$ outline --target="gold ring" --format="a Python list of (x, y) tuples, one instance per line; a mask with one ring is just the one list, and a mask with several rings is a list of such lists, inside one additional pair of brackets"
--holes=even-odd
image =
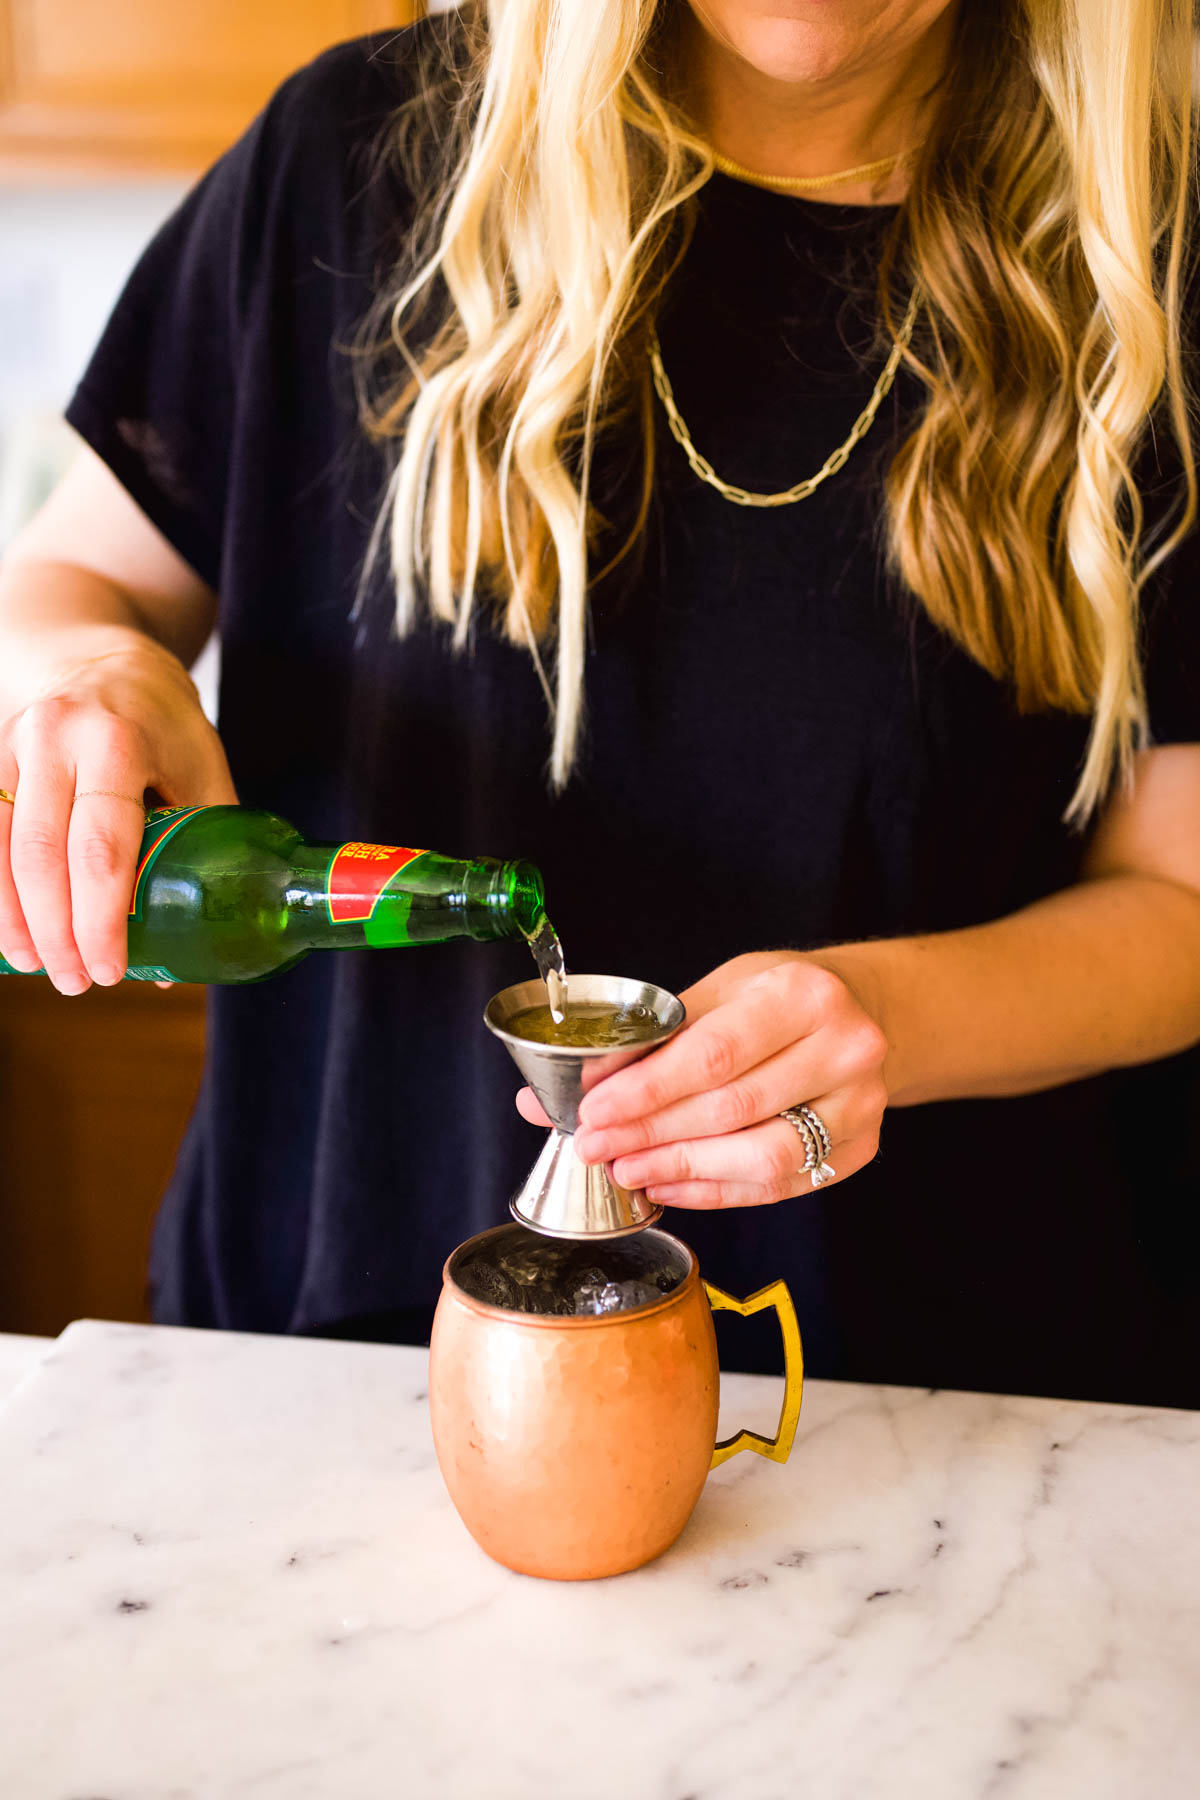
[(15, 806), (15, 795), (6, 789), (0, 788), (0, 801), (6, 802)]
[(145, 815), (145, 809), (143, 800), (112, 790), (88, 790), (74, 794), (73, 804), (84, 798), (93, 797), (109, 797), (124, 800), (136, 806)]

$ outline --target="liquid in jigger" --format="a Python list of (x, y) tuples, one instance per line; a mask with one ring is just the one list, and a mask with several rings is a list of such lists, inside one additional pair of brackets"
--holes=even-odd
[(614, 1048), (644, 1041), (657, 1033), (658, 1024), (654, 1013), (641, 1003), (617, 1008), (603, 1002), (574, 1002), (560, 1021), (555, 1019), (549, 1006), (536, 1006), (517, 1013), (506, 1028), (511, 1034), (536, 1042), (572, 1048)]

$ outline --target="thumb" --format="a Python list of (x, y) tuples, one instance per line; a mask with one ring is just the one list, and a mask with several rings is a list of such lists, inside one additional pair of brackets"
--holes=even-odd
[(523, 1118), (532, 1124), (547, 1128), (551, 1127), (551, 1121), (529, 1087), (522, 1087), (515, 1097), (516, 1108)]

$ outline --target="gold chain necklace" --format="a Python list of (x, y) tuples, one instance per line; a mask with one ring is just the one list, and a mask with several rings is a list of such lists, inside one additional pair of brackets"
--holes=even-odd
[(919, 144), (910, 149), (891, 156), (823, 176), (797, 177), (772, 176), (753, 171), (715, 152), (711, 151), (714, 167), (727, 176), (777, 191), (799, 193), (820, 191), (836, 185), (879, 179), (893, 171), (920, 148)]
[(652, 332), (650, 340), (650, 362), (655, 387), (664, 409), (671, 433), (684, 452), (695, 475), (732, 503), (751, 508), (775, 508), (807, 499), (827, 479), (843, 467), (854, 448), (866, 434), (893, 383), (905, 348), (910, 341), (920, 303), (919, 287), (914, 285), (904, 320), (867, 404), (856, 420), (847, 438), (826, 460), (818, 472), (785, 491), (770, 494), (756, 493), (728, 483), (718, 476), (709, 461), (697, 450), (675, 401), (673, 390), (663, 364), (657, 334)]

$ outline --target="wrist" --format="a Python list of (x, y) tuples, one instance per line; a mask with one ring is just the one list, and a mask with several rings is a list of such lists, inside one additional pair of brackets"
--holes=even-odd
[(140, 688), (167, 685), (177, 694), (184, 693), (199, 705), (199, 694), (186, 668), (175, 655), (156, 640), (135, 629), (110, 628), (89, 647), (77, 640), (59, 653), (41, 684), (24, 704), (30, 704), (95, 684), (101, 687), (111, 682), (130, 681)]
[(183, 665), (161, 644), (133, 626), (98, 621), (93, 624), (50, 628), (44, 631), (8, 630), (3, 635), (4, 686), (0, 696), (0, 716), (9, 717), (50, 696), (58, 694), (93, 672), (116, 676), (122, 671), (136, 678), (154, 674), (174, 682), (183, 681), (194, 694), (195, 689)]

